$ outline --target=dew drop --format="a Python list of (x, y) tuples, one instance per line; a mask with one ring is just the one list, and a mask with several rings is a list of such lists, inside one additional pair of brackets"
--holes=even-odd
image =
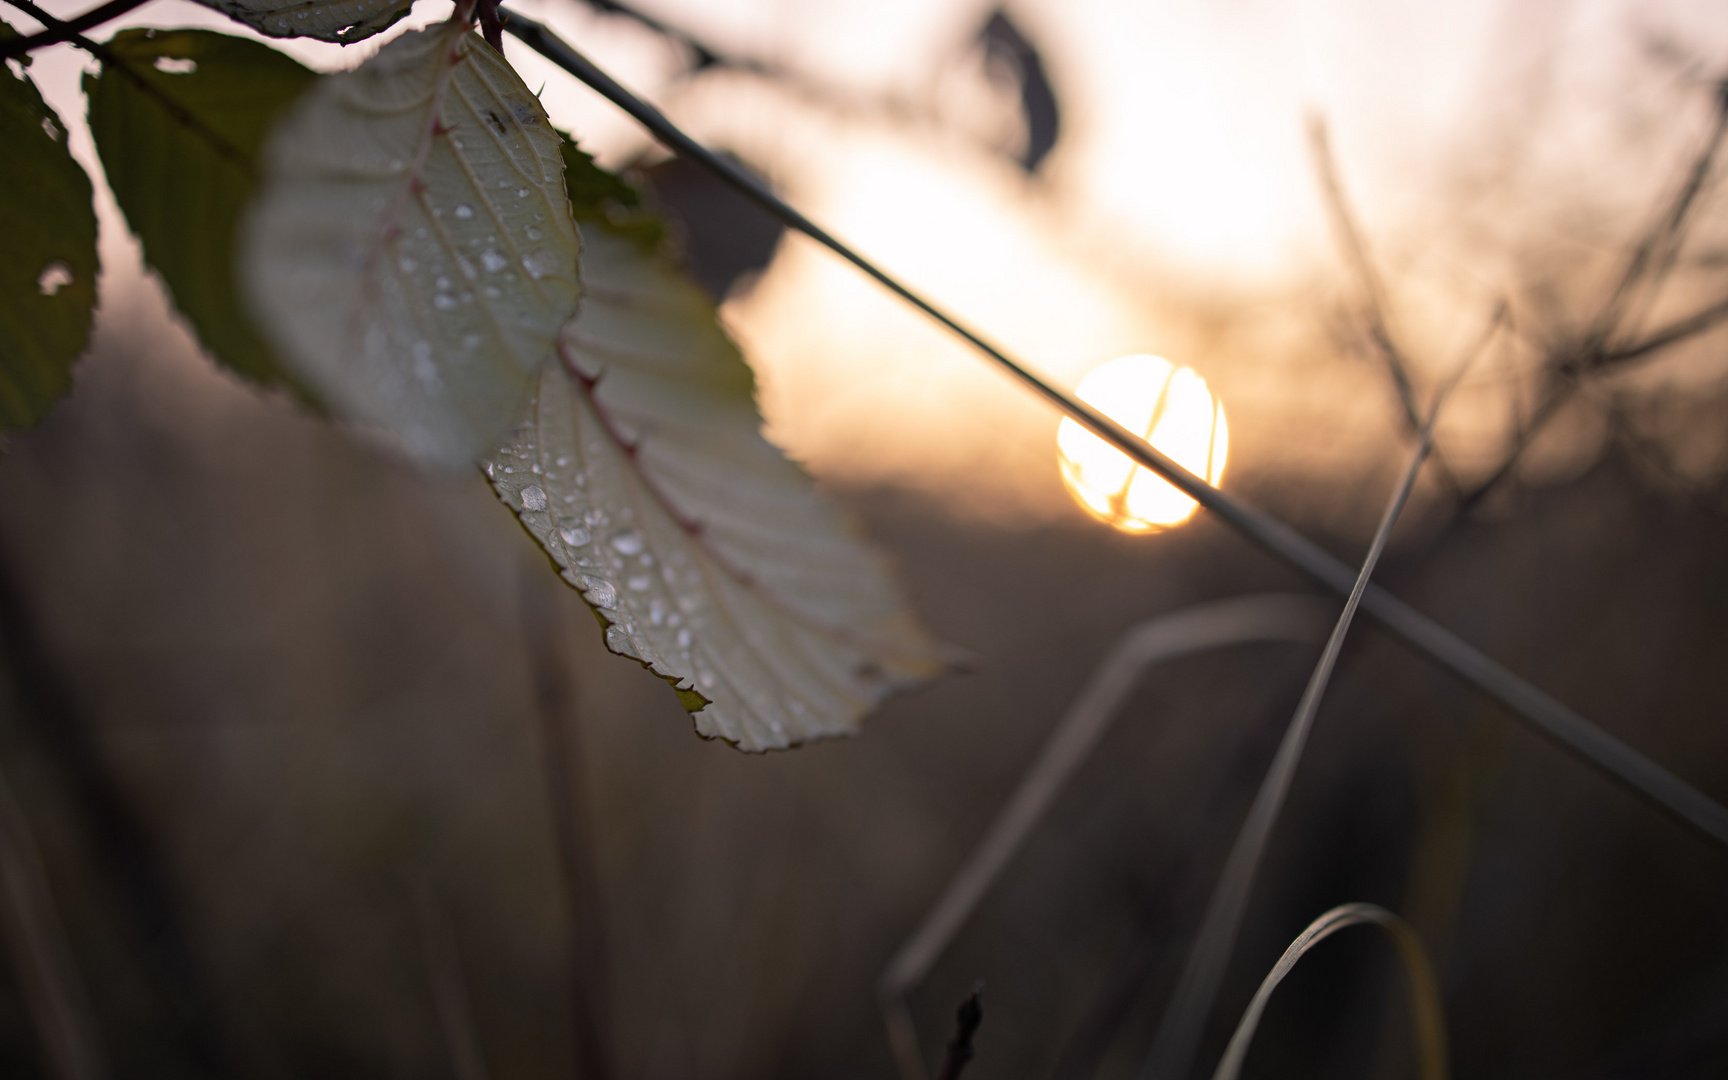
[(480, 256), (482, 264), (486, 271), (490, 273), (496, 273), (508, 265), (508, 260), (495, 249), (488, 248)]
[(561, 468), (566, 467), (571, 463), (571, 458), (567, 455), (559, 455), (555, 460), (555, 465)]
[(465, 203), (457, 205), (454, 211), (454, 215), (459, 219), (466, 220), (472, 218), (473, 214), (473, 210), (471, 206)]
[(656, 626), (664, 625), (667, 615), (667, 606), (661, 598), (655, 598), (650, 602), (649, 615), (651, 623)]
[(590, 543), (592, 538), (588, 529), (580, 526), (572, 526), (560, 529), (559, 534), (566, 545), (573, 548), (580, 548)]
[(434, 306), (437, 310), (444, 311), (452, 310), (458, 306), (457, 301), (450, 295), (446, 293), (440, 292), (435, 294), (433, 301)]
[(607, 516), (604, 511), (596, 507), (592, 508), (585, 512), (584, 517), (584, 522), (591, 527), (596, 527), (604, 525), (607, 520)]
[(501, 295), (500, 290), (494, 286), (485, 286), (482, 290), (482, 294), (489, 299), (498, 299)]
[(645, 542), (641, 534), (633, 530), (629, 530), (620, 533), (612, 538), (610, 542), (613, 548), (621, 554), (627, 556), (637, 555), (644, 550)]
[(628, 635), (621, 627), (613, 626), (606, 630), (606, 642), (609, 649), (617, 654), (631, 658), (637, 658), (638, 655)]
[(439, 276), (435, 282), (435, 287), (440, 290), (446, 290), (450, 289), (452, 284), (449, 278), (444, 276)]
[(530, 193), (530, 189), (525, 187), (517, 189), (516, 196), (519, 199), (528, 197)]
[(677, 643), (680, 648), (688, 649), (691, 645), (693, 640), (693, 635), (689, 628), (686, 627), (679, 630), (677, 636)]
[(647, 591), (651, 585), (651, 579), (646, 575), (636, 575), (631, 577), (626, 581), (630, 591), (641, 592)]
[(547, 503), (544, 491), (538, 486), (529, 486), (521, 490), (520, 497), (522, 507), (527, 510), (534, 511), (542, 511), (546, 509)]
[(401, 255), (398, 260), (398, 266), (401, 272), (405, 274), (412, 274), (417, 267), (416, 261), (407, 255)]
[(524, 234), (527, 240), (534, 241), (541, 239), (544, 235), (543, 231), (533, 226), (529, 226), (524, 229)]
[(462, 340), (462, 345), (465, 351), (473, 351), (480, 345), (481, 341), (480, 335), (475, 333), (469, 333), (464, 336)]
[(603, 578), (589, 575), (579, 575), (576, 583), (581, 587), (590, 603), (603, 608), (615, 608), (617, 603), (617, 594), (611, 583)]
[(523, 255), (522, 265), (532, 278), (537, 280), (558, 270), (561, 262), (557, 253), (549, 249), (538, 249)]

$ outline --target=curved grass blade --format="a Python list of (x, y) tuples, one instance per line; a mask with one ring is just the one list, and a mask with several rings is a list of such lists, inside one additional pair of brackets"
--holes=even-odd
[(924, 1074), (917, 1033), (905, 1003), (906, 995), (919, 984), (1061, 791), (1107, 730), (1148, 665), (1225, 646), (1270, 641), (1321, 644), (1333, 617), (1332, 603), (1316, 597), (1270, 594), (1241, 597), (1193, 606), (1143, 621), (1124, 632), (1055, 725), (1036, 758), (972, 852), (883, 971), (878, 984), (878, 1002), (903, 1080), (921, 1080)]
[(258, 42), (203, 30), (129, 29), (107, 41), (101, 70), (83, 76), (91, 131), (112, 190), (151, 267), (160, 275), (177, 307), (214, 360), (260, 386), (283, 385), (308, 402), (311, 393), (289, 374), (251, 320), (239, 292), (236, 249), (242, 213), (256, 186), (258, 156), (273, 121), (317, 80), (317, 75), (284, 54)]
[(751, 371), (720, 327), (713, 301), (656, 246), (664, 229), (630, 207), (585, 156), (571, 148), (568, 169), (583, 234), (584, 307), (561, 331), (556, 353), (541, 369), (523, 426), (485, 465), (494, 486), (604, 622), (607, 648), (643, 664), (676, 687), (700, 734), (755, 752), (851, 733), (863, 715), (893, 691), (913, 685), (943, 670), (938, 648), (917, 624), (888, 568), (840, 511), (818, 495), (807, 477), (761, 436)]
[[(0, 163), (0, 297), (0, 430), (33, 427), (71, 386), (71, 367), (88, 342), (99, 267), (90, 179), (67, 151), (67, 131), (27, 74), (0, 73), (0, 145), (7, 149)], [(17, 38), (13, 28), (0, 22), (0, 38)]]
[(286, 361), (336, 410), (394, 432), (414, 458), (449, 467), (470, 465), (508, 433), (534, 376), (578, 302), (577, 238), (563, 182), (560, 143), (536, 97), (495, 50), (459, 23), (398, 37), (355, 71), (321, 77), (278, 125), (266, 148), (262, 189), (242, 245), (247, 290), (259, 319)]
[(1397, 915), (1374, 904), (1356, 903), (1337, 906), (1317, 918), (1294, 940), (1262, 982), (1243, 1015), (1213, 1076), (1213, 1080), (1236, 1080), (1272, 992), (1307, 953), (1331, 935), (1354, 925), (1374, 925), (1382, 928), (1396, 948), (1403, 964), (1410, 996), (1419, 1080), (1446, 1080), (1449, 1073), (1444, 1014), (1440, 992), (1424, 946), (1413, 928)]
[[(962, 339), (1058, 409), (1144, 467), (1154, 471), (1251, 540), (1339, 595), (1350, 595), (1356, 575), (1351, 569), (1295, 530), (1207, 483), (1107, 416), (1057, 388), (893, 278), (788, 205), (748, 172), (697, 143), (652, 106), (636, 97), (540, 23), (508, 11), (504, 27), (530, 47), (612, 101), (674, 151), (699, 162), (789, 226), (817, 241)], [(1408, 645), (1504, 705), (1541, 735), (1724, 847), (1728, 847), (1728, 809), (1499, 664), (1397, 598), (1371, 585), (1362, 596), (1361, 607)]]

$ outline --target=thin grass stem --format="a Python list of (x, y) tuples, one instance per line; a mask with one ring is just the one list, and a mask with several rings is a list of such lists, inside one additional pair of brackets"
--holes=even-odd
[(1262, 856), (1279, 817), (1319, 707), (1352, 622), (1373, 573), (1431, 448), (1434, 421), (1440, 411), (1438, 401), (1420, 436), (1404, 474), (1384, 512), (1362, 567), (1234, 844), (1209, 904), (1170, 1004), (1166, 1010), (1141, 1075), (1142, 1080), (1186, 1080), (1230, 958)]
[(1445, 1080), (1449, 1073), (1444, 1014), (1438, 985), (1424, 945), (1412, 927), (1397, 915), (1374, 904), (1356, 903), (1337, 906), (1317, 918), (1294, 940), (1262, 982), (1243, 1015), (1213, 1076), (1213, 1080), (1236, 1080), (1272, 992), (1307, 953), (1336, 932), (1358, 924), (1379, 926), (1393, 943), (1403, 963), (1410, 996), (1419, 1080)]
[(973, 851), (884, 970), (878, 984), (878, 997), (903, 1080), (921, 1080), (923, 1075), (918, 1037), (904, 999), (923, 979), (1074, 774), (1108, 730), (1147, 668), (1155, 663), (1213, 649), (1257, 642), (1322, 643), (1333, 615), (1331, 603), (1313, 597), (1271, 594), (1240, 597), (1191, 607), (1143, 621), (1123, 633), (1064, 712), (1030, 766)]
[[(501, 10), (507, 31), (627, 112), (667, 147), (703, 165), (782, 221), (820, 243), (978, 349), (1039, 396), (1143, 466), (1160, 475), (1239, 532), (1341, 596), (1351, 594), (1356, 574), (1350, 568), (1281, 522), (1211, 486), (1102, 413), (1058, 389), (935, 307), (779, 199), (764, 183), (734, 163), (708, 150), (538, 22)], [(1388, 593), (1371, 585), (1362, 596), (1361, 608), (1413, 648), (1498, 701), (1542, 735), (1723, 846), (1728, 848), (1728, 810)]]

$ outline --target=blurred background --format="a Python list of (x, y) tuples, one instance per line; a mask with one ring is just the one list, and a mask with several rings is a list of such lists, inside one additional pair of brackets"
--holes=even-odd
[[(632, 168), (681, 224), (686, 255), (757, 370), (767, 430), (891, 552), (927, 625), (976, 656), (974, 669), (888, 704), (857, 738), (757, 758), (700, 740), (664, 684), (616, 656), (483, 481), (430, 480), (363, 440), (219, 373), (197, 350), (97, 179), (104, 272), (96, 330), (71, 398), (0, 457), (0, 596), (6, 641), (0, 755), (12, 850), (31, 850), (111, 1076), (543, 1077), (577, 1075), (581, 1024), (597, 1019), (619, 1078), (894, 1076), (873, 987), (1110, 645), (1137, 622), (1207, 600), (1309, 586), (1204, 513), (1172, 530), (1131, 536), (1087, 516), (1061, 485), (1053, 413), (829, 255), (767, 221), (655, 146), (612, 108), (512, 42), (506, 52), (554, 116), (609, 166)], [(1728, 26), (1706, 2), (1255, 0), (635, 0), (522, 4), (702, 138), (758, 170), (800, 208), (1065, 387), (1115, 355), (1152, 352), (1199, 371), (1230, 415), (1230, 463), (1222, 483), (1356, 563), (1407, 454), (1410, 412), (1469, 360), (1439, 423), (1438, 449), (1378, 575), (1398, 595), (1719, 800), (1728, 800), (1728, 336), (1728, 225), (1718, 173)], [(1352, 636), (1265, 864), (1201, 1057), (1210, 1066), (1261, 977), (1303, 925), (1337, 902), (1376, 901), (1415, 924), (1440, 974), (1460, 1077), (1716, 1077), (1728, 1070), (1728, 855), (1647, 807), (1363, 622)], [(1102, 744), (910, 1000), (932, 1061), (975, 980), (987, 984), (973, 1077), (1131, 1077), (1137, 1072), (1223, 859), (1317, 654), (1308, 646), (1256, 644), (1153, 667)], [(1397, 1076), (1411, 1072), (1404, 998), (1385, 943), (1355, 930), (1315, 952), (1275, 996), (1246, 1068), (1254, 1076)], [(14, 966), (0, 981), (0, 1073), (53, 1076)], [(31, 67), (94, 174), (75, 51), (56, 47)], [(120, 24), (241, 28), (190, 2), (160, 0)], [(281, 46), (323, 68), (353, 66), (375, 47)], [(579, 840), (579, 866), (560, 864), (560, 829)], [(448, 14), (423, 1), (407, 26)]]

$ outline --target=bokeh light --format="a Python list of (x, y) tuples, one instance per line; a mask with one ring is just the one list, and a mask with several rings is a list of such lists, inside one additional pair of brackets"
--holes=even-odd
[[(1221, 402), (1215, 401), (1204, 380), (1195, 372), (1154, 355), (1129, 355), (1099, 365), (1080, 382), (1076, 395), (1130, 430), (1141, 434), (1156, 448), (1216, 487), (1222, 478), (1228, 450), (1228, 429)], [(1157, 531), (1181, 524), (1193, 516), (1198, 504), (1158, 475), (1147, 470), (1069, 418), (1062, 419), (1057, 433), (1058, 457), (1064, 482), (1077, 501), (1094, 516), (1120, 530), (1135, 533)]]

